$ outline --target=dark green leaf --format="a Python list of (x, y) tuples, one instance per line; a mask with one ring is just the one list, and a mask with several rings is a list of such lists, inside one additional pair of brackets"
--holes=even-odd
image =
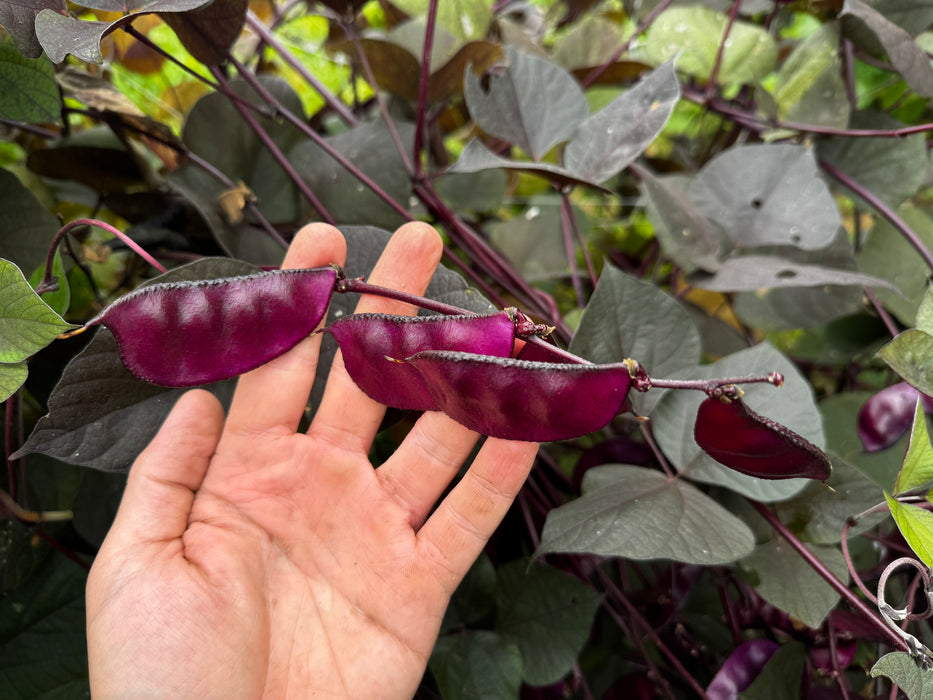
[(896, 286), (884, 279), (856, 272), (817, 265), (798, 264), (793, 261), (774, 256), (752, 255), (734, 255), (724, 260), (714, 276), (690, 278), (694, 286), (719, 292), (752, 291), (765, 288), (834, 286), (849, 286), (881, 288), (897, 291)]
[(583, 496), (548, 513), (537, 554), (552, 552), (587, 553), (636, 559), (667, 559), (701, 565), (715, 565), (737, 560), (751, 552), (755, 540), (749, 527), (712, 499), (681, 479), (668, 479), (663, 473), (643, 468), (619, 465), (607, 465), (590, 469), (584, 477)]
[[(753, 411), (789, 428), (822, 449), (825, 443), (820, 414), (815, 403), (811, 387), (793, 364), (766, 342), (731, 355), (711, 365), (704, 365), (673, 375), (682, 378), (703, 378), (745, 376), (777, 371), (785, 375), (785, 383), (780, 389), (767, 384), (743, 384), (744, 400)], [(655, 436), (661, 448), (675, 466), (691, 479), (725, 486), (751, 498), (767, 502), (784, 500), (798, 493), (808, 483), (802, 479), (790, 479), (781, 481), (757, 479), (731, 470), (719, 464), (700, 449), (693, 437), (695, 419), (700, 404), (707, 395), (698, 391), (666, 391), (651, 414)]]
[(522, 678), (522, 656), (515, 643), (493, 632), (481, 630), (469, 630), (458, 634), (444, 635), (438, 638), (429, 662), (429, 667), (445, 700), (515, 700), (518, 696)]
[(12, 37), (18, 50), (24, 55), (30, 58), (38, 58), (42, 53), (42, 48), (35, 34), (35, 23), (36, 15), (45, 8), (60, 13), (65, 13), (67, 4), (62, 0), (21, 0), (15, 3), (10, 0), (5, 0), (0, 3), (0, 25), (8, 31)]
[(501, 170), (489, 170), (473, 173), (449, 173), (441, 176), (434, 183), (434, 189), (447, 206), (458, 212), (485, 212), (494, 210), (501, 204), (506, 190), (506, 173)]
[[(902, 297), (882, 289), (877, 293), (887, 309), (892, 313), (906, 326), (913, 326), (917, 310), (927, 288), (930, 271), (919, 257), (915, 248), (886, 220), (879, 218), (872, 227), (857, 256), (858, 267), (862, 272), (886, 279), (895, 284), (905, 297)], [(933, 221), (925, 209), (917, 208), (908, 202), (897, 209), (897, 214), (928, 248), (933, 248)]]
[(7, 170), (0, 168), (0, 229), (4, 233), (0, 240), (0, 257), (12, 261), (23, 270), (33, 270), (45, 261), (48, 247), (60, 225), (58, 219), (48, 211), (14, 174)]
[(763, 29), (743, 21), (729, 22), (725, 15), (700, 5), (684, 7), (672, 7), (663, 12), (651, 26), (646, 39), (636, 55), (645, 57), (650, 63), (659, 64), (677, 57), (677, 69), (705, 80), (710, 77), (724, 33), (729, 26), (728, 42), (723, 51), (716, 82), (725, 86), (756, 82), (768, 75), (776, 65), (777, 46), (773, 38)]
[(828, 246), (836, 236), (841, 220), (835, 201), (819, 174), (812, 150), (802, 146), (783, 144), (737, 146), (724, 151), (707, 163), (694, 180), (689, 194), (702, 213), (721, 224), (737, 247), (781, 245), (811, 250)]
[(214, 0), (210, 4), (195, 10), (179, 13), (167, 12), (160, 16), (174, 31), (185, 48), (194, 58), (206, 65), (216, 65), (222, 62), (235, 40), (239, 37), (245, 23), (248, 0)]
[(601, 596), (589, 586), (569, 575), (547, 565), (531, 564), (524, 558), (501, 567), (498, 571), (497, 605), (498, 611), (497, 631), (506, 639), (515, 643), (521, 651), (523, 680), (530, 685), (545, 685), (555, 682), (569, 672), (588, 637), (595, 613), (601, 602)]
[(491, 76), (488, 91), (484, 90), (478, 78), (468, 69), (464, 75), (464, 95), (470, 114), (479, 127), (488, 133), (520, 147), (536, 161), (541, 159), (553, 146), (570, 138), (574, 131), (588, 116), (588, 108), (582, 90), (570, 74), (549, 60), (509, 48), (507, 50), (508, 66), (503, 74)]
[(929, 567), (933, 567), (933, 513), (910, 503), (902, 503), (885, 493), (884, 495), (896, 524), (900, 532), (917, 557)]
[(472, 566), (457, 588), (446, 611), (441, 627), (442, 632), (464, 627), (478, 623), (494, 609), (497, 576), (493, 563), (486, 554), (482, 554)]
[[(844, 524), (849, 518), (860, 514), (879, 503), (883, 496), (881, 487), (865, 475), (858, 467), (834, 453), (829, 453), (833, 466), (832, 474), (826, 483), (834, 490), (830, 491), (823, 483), (812, 483), (792, 499), (774, 504), (780, 519), (807, 541), (819, 544), (834, 544), (839, 542)], [(849, 530), (850, 536), (877, 524), (879, 517), (865, 517), (859, 525)]]
[(889, 678), (906, 696), (910, 700), (933, 700), (933, 672), (922, 670), (907, 652), (892, 652), (883, 656), (875, 663), (870, 672), (871, 677), (875, 678), (882, 676)]
[(783, 700), (800, 697), (801, 689), (801, 680), (806, 660), (806, 647), (800, 642), (792, 641), (781, 646), (774, 654), (750, 686), (738, 696), (743, 700)]
[[(753, 587), (769, 603), (795, 617), (813, 629), (819, 628), (826, 616), (838, 603), (840, 596), (783, 538), (777, 537), (756, 547), (754, 552), (739, 563), (740, 567), (755, 574), (757, 581)], [(848, 569), (841, 551), (833, 546), (814, 545), (807, 548), (835, 575), (843, 581), (848, 581)]]
[(52, 342), (59, 334), (72, 327), (42, 301), (29, 284), (17, 266), (11, 262), (0, 258), (0, 363), (19, 363), (37, 352)]
[(553, 58), (559, 65), (568, 70), (598, 66), (608, 61), (623, 44), (626, 38), (623, 28), (617, 23), (610, 21), (601, 13), (591, 13), (586, 15), (579, 21), (571, 25), (568, 32), (555, 39)]
[(9, 42), (2, 42), (0, 46), (0, 118), (18, 121), (39, 123), (58, 121), (60, 116), (61, 100), (52, 64), (46, 57), (28, 58)]
[(73, 562), (57, 554), (49, 557), (28, 582), (0, 600), (0, 696), (13, 700), (89, 698), (84, 596), (87, 572)]
[[(35, 538), (33, 528), (11, 518), (0, 519), (0, 559), (5, 563), (0, 568), (0, 609), (2, 609), (2, 599), (11, 591), (21, 586), (33, 573), (49, 553), (49, 546), (44, 542)], [(4, 622), (0, 618), (0, 625)]]
[(921, 402), (918, 398), (915, 410), (914, 419), (910, 434), (907, 452), (895, 483), (894, 490), (895, 495), (921, 486), (933, 480), (933, 452), (927, 430), (925, 416)]
[[(528, 281), (533, 282), (565, 278), (570, 271), (561, 220), (560, 201), (554, 196), (542, 196), (532, 201), (522, 216), (506, 221), (493, 221), (487, 227), (490, 239)], [(578, 226), (586, 230), (588, 220), (583, 212), (575, 211)]]
[[(87, 347), (68, 364), (48, 403), (49, 413), (41, 418), (18, 454), (42, 453), (68, 463), (109, 471), (123, 471), (128, 469), (140, 451), (149, 443), (173, 405), (184, 390), (155, 386), (137, 379), (124, 368), (115, 340), (108, 330), (100, 329)], [(250, 273), (256, 269), (246, 263), (225, 259), (207, 259), (174, 269), (151, 282), (161, 282), (216, 278)], [(205, 387), (226, 403), (232, 397), (233, 380)]]
[(688, 273), (698, 268), (711, 272), (718, 268), (721, 239), (721, 233), (717, 226), (702, 214), (686, 193), (688, 180), (677, 176), (657, 177), (645, 168), (635, 165), (631, 166), (641, 180), (642, 190), (647, 200), (646, 209), (650, 220), (655, 227), (655, 233), (665, 253)]
[[(651, 376), (664, 377), (697, 364), (700, 357), (700, 336), (681, 303), (652, 284), (638, 279), (607, 264), (604, 268), (596, 289), (584, 311), (570, 346), (571, 351), (597, 364), (615, 363), (629, 357), (637, 360)], [(629, 395), (637, 411), (648, 414), (659, 398), (656, 392)]]
[(888, 55), (890, 61), (902, 76), (910, 88), (919, 95), (926, 97), (933, 97), (933, 68), (927, 55), (914, 41), (910, 34), (889, 20), (874, 8), (858, 0), (845, 0), (843, 13), (855, 16), (871, 29), (881, 43)]
[(580, 124), (564, 151), (563, 161), (566, 168), (583, 179), (601, 183), (616, 174), (636, 159), (654, 140), (666, 124), (680, 96), (680, 89), (672, 61), (668, 62), (648, 74), (635, 86), (624, 93)]
[[(897, 207), (917, 191), (924, 181), (927, 167), (927, 156), (923, 134), (915, 134), (904, 137), (882, 138), (847, 137), (835, 136), (817, 141), (817, 152), (820, 159), (839, 169), (890, 206)], [(883, 113), (873, 112), (859, 112), (853, 115), (849, 128), (856, 129), (890, 130), (906, 126)]]
[(840, 128), (847, 128), (850, 109), (841, 70), (841, 61), (838, 54), (839, 36), (838, 24), (828, 21), (797, 46), (782, 64), (778, 72), (773, 95), (778, 108), (777, 117), (785, 121)]
[(910, 329), (898, 335), (880, 350), (878, 354), (886, 363), (906, 381), (925, 394), (933, 394), (933, 364), (931, 360), (933, 356), (933, 336), (917, 329)]

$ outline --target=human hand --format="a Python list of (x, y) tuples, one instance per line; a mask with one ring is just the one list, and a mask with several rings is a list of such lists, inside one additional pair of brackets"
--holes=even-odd
[[(132, 469), (117, 517), (93, 565), (87, 584), (88, 645), (92, 694), (95, 699), (146, 697), (250, 698), (328, 697), (399, 698), (412, 696), (424, 672), (449, 599), (516, 496), (532, 464), (538, 445), (488, 439), (459, 483), (432, 512), (479, 437), (438, 411), (423, 414), (393, 456), (374, 470), (367, 457), (385, 409), (362, 393), (348, 376), (337, 353), (322, 402), (306, 435), (296, 432), (312, 386), (321, 339), (315, 334), (281, 357), (241, 377), (226, 421), (217, 399), (200, 389), (185, 393)], [(369, 279), (373, 283), (422, 294), (439, 261), (443, 246), (435, 230), (415, 222), (397, 230)], [(314, 267), (344, 261), (346, 243), (335, 228), (317, 223), (299, 231), (286, 257), (284, 267)], [(357, 312), (414, 313), (409, 305), (381, 298), (362, 297)]]

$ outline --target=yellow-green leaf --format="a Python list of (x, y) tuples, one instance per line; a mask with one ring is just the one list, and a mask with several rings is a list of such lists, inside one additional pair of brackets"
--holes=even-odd
[(899, 502), (885, 492), (885, 497), (893, 517), (902, 535), (916, 555), (928, 566), (933, 566), (933, 513), (913, 505)]

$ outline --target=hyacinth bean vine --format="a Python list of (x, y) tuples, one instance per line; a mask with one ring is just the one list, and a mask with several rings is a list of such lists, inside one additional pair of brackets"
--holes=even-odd
[[(511, 513), (451, 605), (420, 694), (425, 698), (612, 697), (873, 697), (931, 685), (920, 666), (932, 625), (909, 602), (930, 580), (898, 558), (933, 565), (933, 522), (929, 516), (933, 455), (926, 430), (933, 387), (933, 301), (926, 292), (933, 263), (929, 138), (933, 128), (933, 15), (927, 2), (840, 0), (836, 2), (561, 0), (154, 1), (143, 3), (0, 2), (0, 24), (11, 34), (0, 50), (0, 225), (0, 380), (8, 470), (0, 498), (0, 598), (0, 697), (80, 696), (82, 663), (60, 653), (59, 629), (68, 629), (75, 659), (83, 652), (82, 573), (112, 519), (126, 471), (183, 389), (140, 381), (123, 366), (162, 384), (198, 385), (228, 400), (235, 375), (269, 358), (245, 349), (260, 338), (277, 352), (322, 326), (322, 357), (305, 418), (310, 421), (338, 344), (357, 383), (375, 399), (410, 411), (389, 411), (371, 458), (379, 465), (421, 410), (442, 410), (481, 433), (547, 441)], [(446, 236), (445, 270), (426, 293), (431, 320), (350, 316), (356, 294), (331, 294), (327, 320), (317, 319), (331, 283), (337, 292), (361, 291), (389, 231), (412, 218), (433, 224)], [(312, 219), (337, 224), (348, 239), (347, 279), (322, 270), (314, 305), (279, 296), (274, 303), (294, 328), (249, 308), (236, 320), (212, 312), (210, 291), (242, 283), (250, 295), (295, 278), (273, 272), (295, 230)], [(143, 289), (174, 284), (176, 319), (136, 326), (133, 305), (165, 308)], [(514, 311), (513, 306), (556, 326), (551, 334)], [(52, 342), (90, 319), (101, 328)], [(185, 309), (206, 324), (184, 333)], [(871, 588), (880, 577), (891, 605)], [(758, 478), (795, 473), (816, 479)]]

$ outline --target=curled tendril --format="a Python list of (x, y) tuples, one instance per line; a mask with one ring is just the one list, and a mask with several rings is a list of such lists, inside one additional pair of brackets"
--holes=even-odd
[[(929, 671), (933, 670), (933, 652), (915, 637), (899, 627), (895, 622), (902, 621), (914, 621), (923, 620), (933, 616), (933, 571), (918, 560), (908, 557), (903, 557), (894, 561), (886, 567), (879, 580), (877, 597), (879, 611), (885, 621), (904, 642), (907, 646), (909, 655), (922, 670)], [(901, 608), (895, 608), (886, 602), (884, 595), (886, 584), (889, 577), (895, 570), (906, 565), (914, 567), (918, 572), (922, 580), (926, 599), (926, 608), (923, 612), (917, 613), (912, 612), (908, 606)]]

